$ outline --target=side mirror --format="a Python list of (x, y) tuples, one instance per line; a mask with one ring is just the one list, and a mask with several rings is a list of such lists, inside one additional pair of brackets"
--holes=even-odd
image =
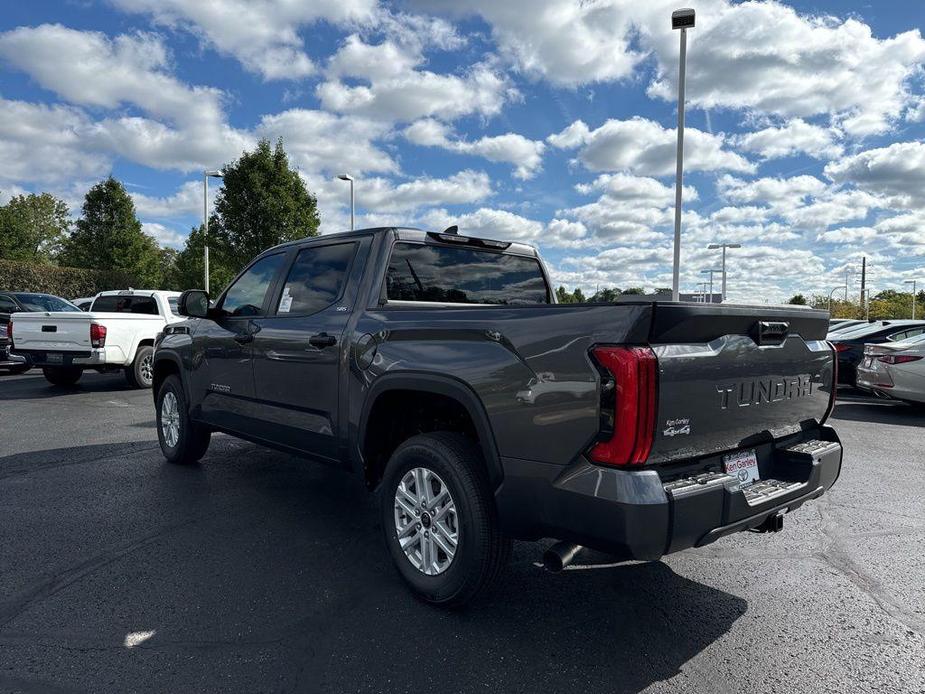
[(178, 301), (178, 312), (181, 316), (201, 318), (207, 318), (210, 304), (208, 294), (203, 290), (198, 290), (194, 289), (184, 291), (181, 295)]

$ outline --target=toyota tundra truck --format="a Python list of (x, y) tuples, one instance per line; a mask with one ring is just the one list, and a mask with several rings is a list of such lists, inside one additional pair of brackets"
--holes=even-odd
[(259, 255), (212, 304), (204, 291), (190, 289), (179, 298), (178, 312), (188, 320), (167, 325), (157, 340), (153, 364), (153, 388), (159, 444), (168, 462), (192, 465), (205, 454), (212, 432), (222, 432), (357, 473), (378, 496), (384, 540), (400, 574), (414, 591), (432, 604), (461, 605), (498, 581), (510, 556), (512, 540), (556, 539), (560, 567), (585, 547), (626, 560), (656, 560), (668, 553), (704, 546), (737, 531), (780, 531), (785, 514), (822, 495), (839, 477), (843, 448), (827, 420), (833, 408), (836, 378), (833, 347), (825, 341), (828, 313), (807, 308), (676, 303), (639, 298), (619, 303), (557, 305), (547, 272), (533, 246), (462, 235), (453, 227), (441, 233), (391, 227), (327, 235), (277, 246)]

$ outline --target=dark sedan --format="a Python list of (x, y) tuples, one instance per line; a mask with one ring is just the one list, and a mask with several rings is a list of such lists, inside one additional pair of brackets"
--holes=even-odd
[(855, 386), (857, 367), (863, 357), (865, 344), (879, 344), (907, 339), (925, 332), (925, 321), (896, 320), (894, 321), (878, 321), (834, 334), (830, 337), (838, 355), (838, 383)]
[(7, 369), (15, 373), (24, 372), (32, 366), (25, 357), (15, 355), (10, 353), (10, 341), (7, 330), (11, 314), (24, 311), (29, 312), (56, 311), (80, 311), (77, 307), (62, 298), (50, 294), (21, 292), (6, 292), (0, 291), (0, 369)]

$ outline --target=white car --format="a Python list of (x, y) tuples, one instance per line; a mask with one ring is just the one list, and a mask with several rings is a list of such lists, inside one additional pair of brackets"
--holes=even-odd
[(130, 289), (102, 292), (96, 296), (89, 311), (15, 313), (11, 321), (12, 352), (29, 357), (34, 365), (42, 368), (46, 379), (54, 385), (74, 385), (86, 369), (93, 369), (101, 372), (123, 370), (130, 385), (137, 388), (150, 388), (152, 380), (152, 361), (155, 338), (167, 324), (183, 320), (177, 313), (178, 292)]
[(857, 369), (857, 383), (860, 388), (895, 399), (915, 403), (925, 403), (925, 334), (921, 334), (901, 341), (866, 345), (863, 358)]

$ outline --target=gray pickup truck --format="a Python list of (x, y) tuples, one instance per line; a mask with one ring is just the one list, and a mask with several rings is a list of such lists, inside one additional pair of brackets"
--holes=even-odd
[(556, 538), (546, 560), (561, 567), (583, 546), (624, 559), (651, 560), (743, 530), (774, 531), (782, 528), (784, 514), (821, 495), (839, 476), (843, 451), (835, 431), (824, 424), (834, 405), (835, 361), (831, 345), (825, 341), (828, 313), (800, 308), (630, 301), (624, 303), (556, 305), (546, 270), (532, 246), (460, 235), (454, 228), (443, 232), (382, 228), (316, 237), (275, 247), (258, 256), (211, 305), (205, 292), (190, 289), (181, 296), (178, 312), (189, 319), (166, 326), (156, 343), (153, 380), (158, 434), (164, 456), (173, 463), (193, 463), (204, 455), (214, 430), (354, 471), (379, 493), (384, 539), (400, 573), (416, 592), (432, 603), (461, 605), (498, 580), (510, 555), (512, 539)]

